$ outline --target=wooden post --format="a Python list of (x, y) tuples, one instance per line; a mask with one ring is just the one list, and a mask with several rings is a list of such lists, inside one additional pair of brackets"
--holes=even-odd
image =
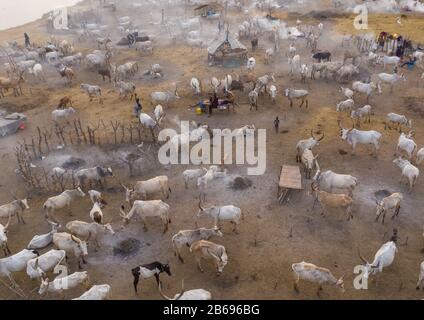
[(38, 137), (38, 151), (41, 158), (42, 150), (42, 137), (41, 130), (37, 125)]

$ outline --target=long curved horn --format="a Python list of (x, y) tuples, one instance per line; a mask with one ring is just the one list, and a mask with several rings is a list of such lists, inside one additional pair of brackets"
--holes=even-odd
[(10, 223), (12, 214), (10, 212), (9, 216), (8, 221), (6, 225), (5, 227), (4, 225), (4, 229), (7, 229)]
[(121, 205), (120, 210), (120, 216), (125, 219), (127, 218), (127, 216), (124, 210), (125, 209), (124, 205)]
[(177, 300), (181, 299), (181, 298), (183, 295), (185, 291), (184, 288), (184, 279), (182, 279), (182, 288), (180, 294), (174, 299)]
[(74, 242), (79, 244), (81, 242), (78, 242), (74, 236), (75, 235), (71, 235), (71, 240), (74, 241)]
[(158, 286), (158, 290), (161, 296), (166, 300), (175, 300), (165, 295), (162, 291), (162, 283), (163, 282), (159, 281)]
[(358, 254), (360, 259), (366, 264), (368, 264), (368, 261), (361, 255), (360, 250), (358, 247)]
[(199, 204), (198, 205), (200, 210), (203, 211), (204, 211), (204, 209), (201, 205), (201, 200), (199, 200)]
[(319, 142), (323, 140), (325, 138), (325, 134), (323, 130), (322, 133), (322, 137), (319, 139), (318, 140)]
[(127, 188), (124, 184), (120, 182), (120, 184), (125, 190), (129, 190), (129, 188)]
[(313, 132), (313, 129), (311, 129), (310, 134), (311, 132), (311, 137), (315, 140), (316, 140)]

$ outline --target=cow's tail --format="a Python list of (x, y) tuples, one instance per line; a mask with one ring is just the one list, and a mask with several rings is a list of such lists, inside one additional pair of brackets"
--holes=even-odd
[(44, 204), (43, 206), (43, 210), (45, 219), (47, 219), (47, 221), (50, 217), (49, 212), (49, 208), (47, 204)]

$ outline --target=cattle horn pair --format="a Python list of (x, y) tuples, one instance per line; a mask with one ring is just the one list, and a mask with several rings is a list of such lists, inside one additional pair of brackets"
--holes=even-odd
[(361, 255), (360, 250), (358, 247), (358, 253), (359, 257), (365, 264), (369, 264), (367, 260)]
[(77, 239), (73, 236), (75, 235), (71, 235), (72, 242), (73, 240), (74, 242), (79, 244), (81, 242), (77, 241)]
[(201, 205), (201, 201), (200, 199), (198, 205), (200, 210), (203, 211), (204, 211), (204, 209)]
[(11, 220), (11, 216), (13, 215), (9, 214), (8, 222), (7, 223), (4, 227), (4, 228), (6, 231), (9, 226)]
[(315, 137), (313, 131), (313, 129), (311, 129), (311, 137), (315, 140), (319, 141), (319, 142), (323, 140), (325, 136), (325, 134), (323, 131), (322, 134), (321, 138), (317, 139)]

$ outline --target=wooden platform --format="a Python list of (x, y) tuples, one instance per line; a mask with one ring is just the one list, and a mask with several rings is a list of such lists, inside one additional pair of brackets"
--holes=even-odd
[(281, 204), (286, 200), (289, 194), (293, 190), (302, 190), (302, 179), (299, 167), (297, 166), (293, 166), (283, 165), (281, 169), (280, 177), (279, 181), (278, 190), (278, 199)]
[(292, 166), (284, 165), (281, 170), (279, 185), (280, 188), (287, 188), (299, 190), (302, 190), (301, 175), (300, 170), (298, 166)]

